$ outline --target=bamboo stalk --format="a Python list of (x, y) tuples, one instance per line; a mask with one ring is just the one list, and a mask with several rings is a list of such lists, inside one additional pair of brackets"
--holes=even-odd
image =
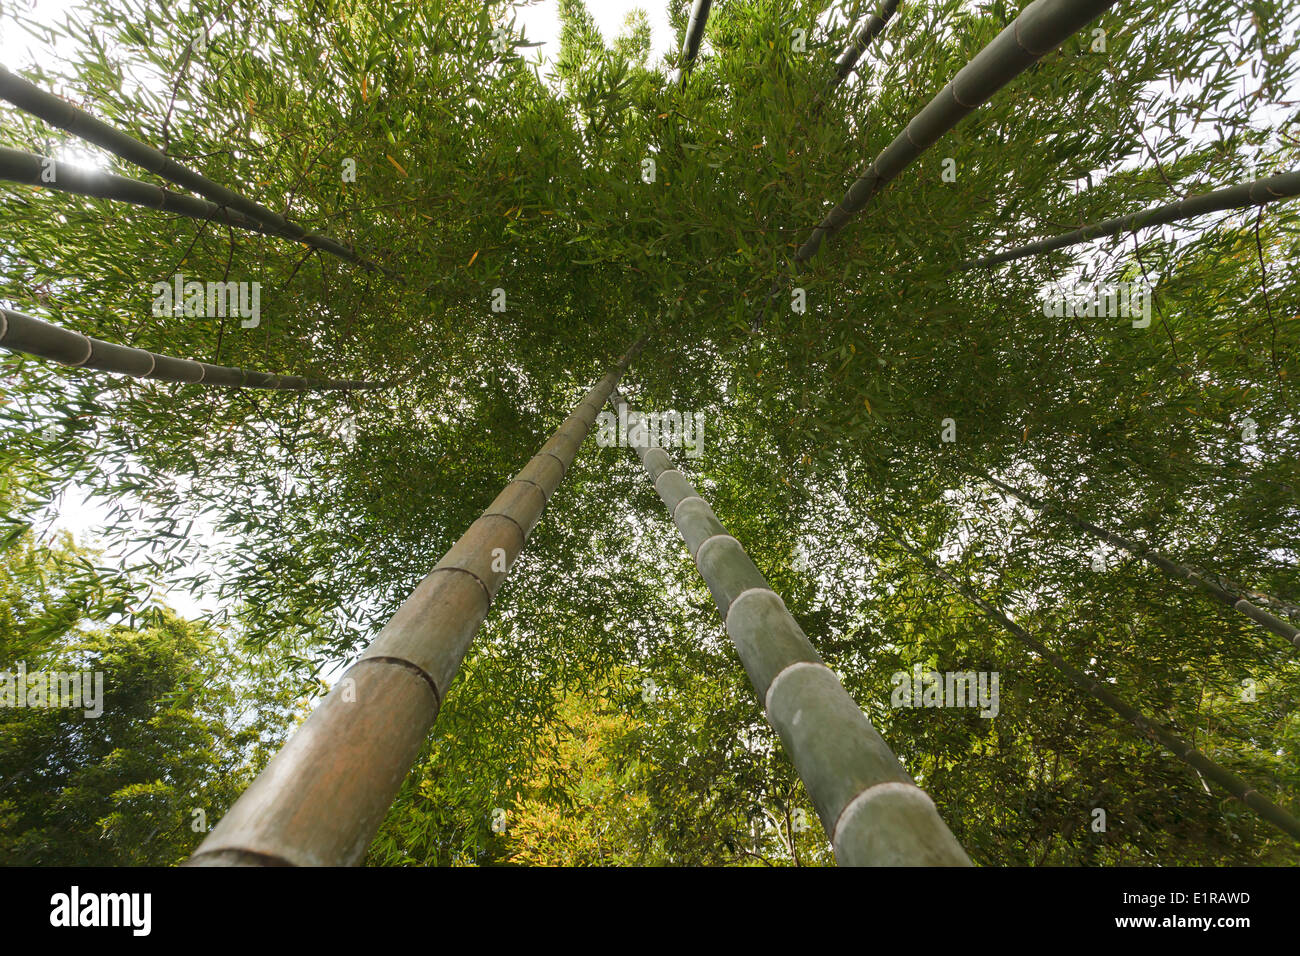
[[(295, 237), (278, 232), (233, 210), (204, 200), (173, 192), (150, 183), (118, 176), (97, 170), (82, 169), (36, 154), (0, 147), (0, 180), (96, 198), (120, 201), (156, 210), (175, 213), (194, 219), (215, 221), (270, 236)], [(52, 169), (54, 173), (53, 181), (45, 181), (46, 171)]]
[[(663, 449), (648, 443), (636, 444), (628, 439), (667, 508), (711, 593), (754, 688), (812, 798), (838, 861), (844, 865), (971, 865), (969, 859), (939, 815), (930, 797), (914, 783), (878, 732), (819, 655), (739, 543), (726, 530), (689, 481), (677, 470)], [(609, 399), (623, 423), (628, 404), (615, 388)]]
[(1188, 197), (1178, 202), (1151, 208), (1143, 211), (1093, 224), (980, 259), (963, 261), (958, 267), (963, 270), (992, 266), (1108, 236), (1113, 237), (1152, 226), (1163, 225), (1213, 212), (1259, 206), (1300, 196), (1300, 170), (1261, 178), (1249, 183)]
[(136, 377), (171, 382), (276, 390), (366, 390), (386, 388), (391, 384), (348, 380), (322, 379), (259, 372), (173, 357), (137, 348), (119, 345), (85, 335), (19, 312), (0, 308), (0, 348), (51, 360), (66, 366), (104, 371)]
[(1300, 840), (1300, 821), (1252, 788), (1241, 778), (1212, 761), (1188, 742), (1152, 721), (1112, 693), (1101, 683), (1075, 668), (1010, 619), (998, 608), (974, 594), (967, 586), (945, 571), (933, 560), (896, 538), (896, 542), (906, 551), (921, 562), (938, 578), (949, 584), (990, 618), (998, 623), (1026, 647), (1054, 665), (1070, 682), (1104, 704), (1131, 724), (1142, 736), (1159, 743), (1202, 775), (1218, 784), (1265, 820), (1295, 839)]
[(1050, 512), (1061, 515), (1067, 522), (1084, 531), (1153, 565), (1170, 577), (1188, 581), (1203, 591), (1300, 649), (1300, 628), (1279, 618), (1193, 569), (1170, 559), (1143, 543), (1132, 540), (1098, 526), (1057, 504), (1046, 501), (980, 471), (979, 476), (1043, 514)]
[(992, 41), (958, 72), (952, 81), (917, 114), (891, 144), (881, 151), (795, 254), (796, 262), (808, 261), (817, 251), (824, 237), (838, 231), (879, 192), (936, 141), (1016, 77), (1113, 4), (1117, 0), (1034, 0)]
[(1247, 587), (1225, 576), (1190, 565), (1184, 565), (1192, 571), (1219, 585), (1239, 598), (1243, 596), (1256, 603), (1294, 619), (1300, 620), (1300, 605), (1279, 598), (1271, 594)]
[(688, 24), (683, 45), (681, 73), (681, 80), (684, 85), (687, 74), (692, 68), (702, 41), (708, 16), (712, 5), (712, 0), (695, 0)]
[(833, 89), (845, 81), (860, 58), (873, 41), (883, 30), (898, 8), (900, 0), (885, 0), (880, 12), (871, 14), (854, 30), (848, 43), (837, 59), (834, 74), (821, 95), (819, 100), (830, 93)]
[(220, 206), (228, 207), (274, 232), (329, 253), (369, 271), (378, 271), (392, 279), (401, 279), (397, 274), (364, 258), (327, 236), (311, 233), (280, 215), (185, 167), (158, 150), (112, 127), (62, 99), (44, 91), (0, 65), (0, 98), (56, 127), (91, 142), (144, 169), (194, 192)]
[(187, 865), (355, 865), (360, 861), (435, 720), (451, 682), (496, 593), (625, 368), (640, 349), (643, 338), (587, 394), (544, 445), (434, 567), (378, 635), (197, 849)]

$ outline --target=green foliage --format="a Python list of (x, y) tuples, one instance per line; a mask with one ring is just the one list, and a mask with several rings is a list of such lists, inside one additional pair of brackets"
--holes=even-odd
[[(1256, 167), (1296, 168), (1297, 12), (1278, 0), (1116, 5), (1101, 54), (1086, 30), (1066, 41), (923, 155), (798, 273), (810, 307), (792, 312), (786, 275), (793, 252), (871, 158), (1016, 14), (1015, 3), (906, 2), (852, 79), (813, 110), (849, 28), (820, 26), (821, 4), (798, 0), (715, 2), (701, 55), (681, 88), (649, 56), (644, 15), (607, 44), (581, 0), (563, 0), (560, 48), (535, 68), (508, 2), (335, 0), (110, 0), (31, 30), (72, 50), (23, 72), (215, 179), (378, 260), (406, 278), (392, 284), (289, 243), (49, 191), (7, 186), (0, 209), (0, 300), (91, 335), (209, 361), (294, 374), (402, 381), (386, 393), (281, 395), (171, 386), (0, 359), (0, 475), (8, 581), (59, 580), (53, 589), (3, 584), (5, 654), (95, 653), (167, 687), (188, 687), (216, 639), (198, 625), (151, 621), (106, 643), (78, 623), (139, 605), (128, 594), (142, 574), (218, 590), (224, 609), (204, 626), (232, 625), (268, 674), (309, 672), (354, 655), (612, 361), (647, 328), (655, 332), (625, 381), (638, 407), (706, 412), (706, 456), (683, 465), (980, 864), (1295, 864), (1296, 847), (1072, 688), (898, 549), (899, 538), (932, 554), (1054, 649), (1295, 813), (1300, 762), (1295, 654), (1246, 620), (1133, 560), (994, 494), (974, 473), (1003, 475), (1192, 564), (1295, 604), (1300, 346), (1297, 203), (1280, 204), (963, 274), (955, 262), (1248, 178)], [(584, 448), (499, 597), (369, 858), (374, 863), (830, 863), (822, 833), (660, 502), (625, 448)], [(60, 786), (92, 803), (24, 804), (14, 812), (63, 859), (150, 833), (131, 806), (163, 807), (158, 859), (178, 859), (193, 842), (180, 816), (202, 786), (222, 808), (256, 762), (236, 747), (202, 759), (227, 680), (214, 678), (199, 709), (176, 714), (145, 693), (122, 758), (105, 749), (67, 766)], [(153, 547), (111, 569), (54, 548), (47, 562), (19, 543), (48, 501), (75, 481), (115, 508), (105, 534), (123, 549)], [(176, 274), (262, 282), (261, 326), (150, 316), (150, 284)], [(1001, 714), (889, 708), (890, 674), (916, 665), (1001, 673)], [(1156, 287), (1152, 325), (1043, 316), (1040, 289), (1081, 274), (1104, 283), (1148, 278)], [(6, 145), (59, 152), (67, 137), (0, 103)], [(24, 725), (23, 749), (5, 751), (3, 770), (40, 765), (62, 725)], [(751, 820), (802, 808), (814, 825), (793, 837), (787, 823), (754, 842)], [(170, 751), (145, 733), (150, 725), (196, 763), (151, 771)], [(490, 829), (496, 808), (528, 824), (505, 838)], [(690, 4), (672, 0), (669, 20), (680, 42)], [(780, 291), (756, 334), (750, 327), (775, 280)], [(791, 50), (792, 27), (809, 29), (807, 52)], [(653, 706), (639, 694), (647, 677), (664, 691)], [(1109, 813), (1104, 834), (1089, 827), (1095, 807)]]
[(141, 626), (91, 624), (113, 609), (97, 605), (81, 571), (92, 556), (66, 539), (52, 548), (37, 547), (26, 538), (5, 554), (0, 569), (0, 671), (13, 675), (23, 665), (27, 673), (96, 674), (103, 686), (95, 708), (0, 707), (0, 766), (6, 768), (0, 794), (0, 865), (173, 865), (184, 860), (283, 740), (297, 695), (284, 676), (255, 665), (241, 665), (238, 648), (209, 629), (183, 620), (165, 609), (153, 611)]

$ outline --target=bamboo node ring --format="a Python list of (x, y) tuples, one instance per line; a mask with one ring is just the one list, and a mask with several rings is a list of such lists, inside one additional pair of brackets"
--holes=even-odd
[(836, 846), (841, 831), (861, 807), (877, 797), (893, 793), (903, 794), (912, 799), (918, 799), (933, 810), (937, 809), (931, 797), (923, 790), (914, 784), (900, 781), (887, 781), (871, 785), (856, 795), (844, 808), (839, 815), (832, 830), (831, 843)]
[(793, 671), (805, 668), (819, 668), (827, 672), (839, 683), (834, 674), (824, 663), (800, 660), (792, 663), (781, 669), (773, 678), (769, 684), (764, 696), (764, 711), (770, 715), (773, 694), (779, 682), (788, 674)]

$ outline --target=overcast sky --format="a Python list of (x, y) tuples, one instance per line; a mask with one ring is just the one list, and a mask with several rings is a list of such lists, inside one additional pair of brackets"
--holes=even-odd
[[(661, 0), (588, 0), (587, 6), (607, 42), (611, 42), (619, 33), (628, 12), (638, 7), (646, 12), (652, 31), (652, 48), (651, 61), (664, 57), (673, 47), (673, 37), (667, 17), (667, 3)], [(559, 28), (558, 3), (553, 0), (545, 0), (518, 10), (516, 23), (530, 42), (542, 41), (545, 45), (537, 50), (544, 56), (553, 60), (558, 54)]]

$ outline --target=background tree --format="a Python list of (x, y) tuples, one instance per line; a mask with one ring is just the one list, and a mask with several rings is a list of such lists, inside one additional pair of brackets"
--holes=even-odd
[(108, 598), (87, 582), (84, 570), (96, 556), (65, 537), (52, 548), (36, 546), (26, 537), (6, 553), (1, 573), (0, 671), (15, 673), (21, 661), (27, 672), (94, 672), (103, 676), (102, 714), (92, 718), (79, 708), (0, 708), (0, 764), (7, 768), (0, 794), (0, 862), (9, 865), (99, 865), (176, 864), (185, 858), (280, 744), (305, 689), (280, 664), (272, 667), (243, 657), (236, 642), (202, 625), (185, 621), (161, 606), (130, 614), (137, 626), (104, 623), (105, 616), (123, 619), (128, 601), (133, 609), (139, 596), (128, 588)]

